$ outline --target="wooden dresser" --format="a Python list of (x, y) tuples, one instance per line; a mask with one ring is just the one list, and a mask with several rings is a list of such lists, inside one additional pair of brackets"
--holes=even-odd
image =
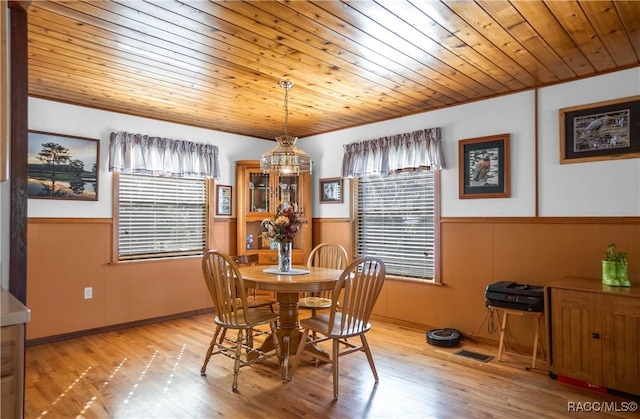
[(21, 303), (5, 289), (1, 289), (1, 385), (1, 409), (0, 418), (23, 418), (24, 396), (24, 359), (25, 325), (30, 319), (30, 310)]
[(600, 279), (590, 278), (566, 278), (549, 284), (545, 288), (546, 305), (549, 321), (548, 325), (551, 353), (551, 372), (588, 383), (633, 394), (640, 395), (640, 284), (634, 284), (630, 287), (611, 287), (603, 285)]

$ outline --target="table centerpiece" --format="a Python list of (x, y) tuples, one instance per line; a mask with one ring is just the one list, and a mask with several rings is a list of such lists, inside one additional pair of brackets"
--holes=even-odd
[(278, 244), (278, 270), (281, 272), (289, 272), (291, 269), (291, 260), (292, 244), (300, 227), (308, 222), (302, 218), (303, 214), (297, 203), (291, 203), (285, 202), (279, 204), (274, 217), (263, 220), (261, 224), (262, 236), (267, 237)]

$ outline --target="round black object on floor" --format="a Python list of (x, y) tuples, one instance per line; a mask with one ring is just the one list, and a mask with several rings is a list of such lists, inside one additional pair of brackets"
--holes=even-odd
[(443, 329), (437, 329), (431, 330), (426, 333), (427, 342), (432, 345), (444, 347), (451, 347), (458, 346), (460, 342), (461, 335), (458, 330), (449, 328)]

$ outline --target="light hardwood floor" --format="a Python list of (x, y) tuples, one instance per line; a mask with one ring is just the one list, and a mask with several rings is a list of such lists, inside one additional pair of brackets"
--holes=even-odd
[(618, 412), (571, 412), (570, 407), (604, 406), (585, 404), (611, 402), (607, 406), (624, 410), (637, 400), (609, 394), (602, 394), (557, 382), (548, 377), (546, 365), (541, 362), (536, 370), (526, 371), (528, 360), (506, 356), (504, 362), (482, 363), (452, 355), (457, 350), (463, 348), (495, 356), (498, 347), (464, 341), (459, 348), (439, 348), (426, 344), (425, 332), (374, 320), (368, 337), (380, 379), (377, 387), (363, 352), (340, 358), (340, 399), (333, 402), (330, 366), (303, 361), (292, 382), (282, 382), (274, 360), (240, 369), (238, 393), (231, 392), (233, 360), (220, 355), (212, 357), (205, 378), (199, 372), (212, 333), (213, 313), (185, 318), (28, 347), (26, 357), (26, 385), (25, 418), (292, 418), (297, 417), (320, 418), (492, 418), (639, 417), (638, 413)]

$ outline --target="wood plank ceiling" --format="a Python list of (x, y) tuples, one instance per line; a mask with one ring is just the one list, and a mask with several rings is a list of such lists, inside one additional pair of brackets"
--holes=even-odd
[(29, 88), (30, 96), (272, 140), (284, 132), (284, 93), (277, 81), (288, 79), (296, 84), (289, 94), (289, 134), (304, 137), (568, 81), (640, 65), (640, 1), (433, 1), (419, 0), (333, 1), (119, 1), (33, 1), (28, 9), (29, 29)]

